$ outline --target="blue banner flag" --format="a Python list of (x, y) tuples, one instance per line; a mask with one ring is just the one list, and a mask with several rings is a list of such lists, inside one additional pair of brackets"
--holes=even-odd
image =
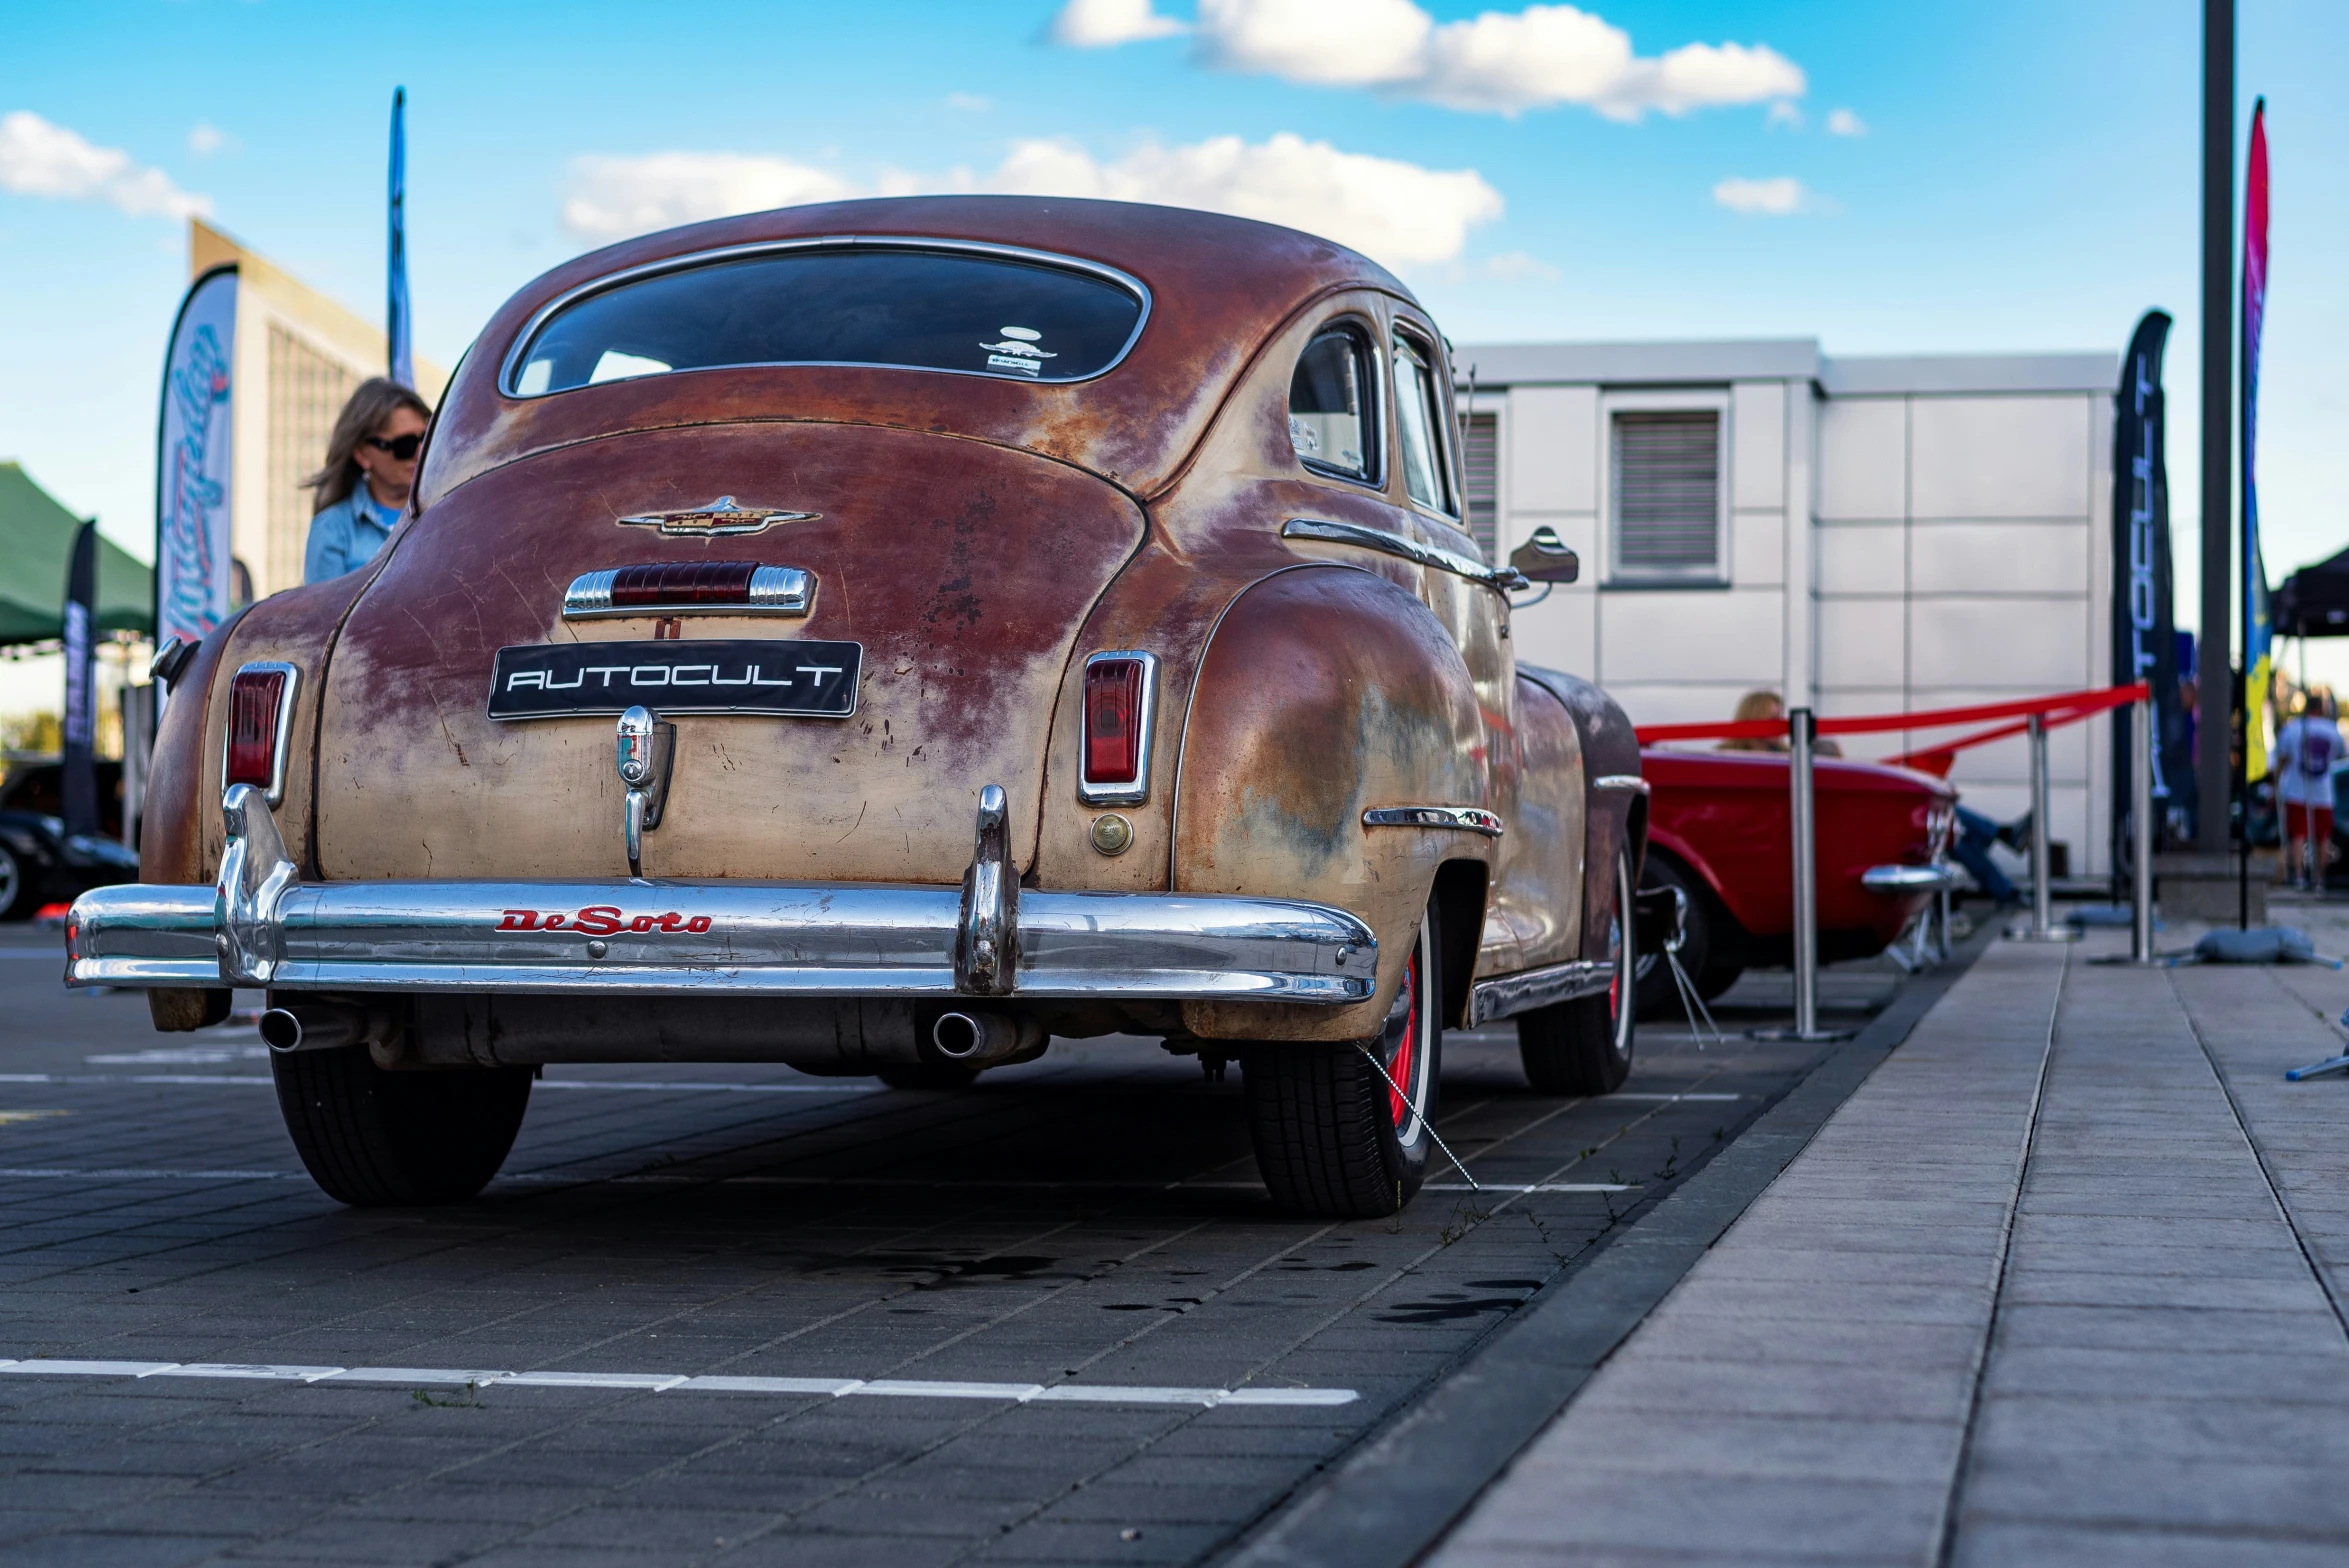
[(414, 380), (404, 221), (404, 87), (395, 90), (391, 120), (388, 201), (387, 328), (390, 377), (400, 385), (413, 388)]
[(239, 274), (232, 264), (209, 270), (191, 285), (173, 325), (164, 372), (158, 428), (155, 570), (155, 635), (159, 646), (173, 637), (195, 644), (219, 626), (231, 611), (233, 566), (231, 533), (233, 377)]

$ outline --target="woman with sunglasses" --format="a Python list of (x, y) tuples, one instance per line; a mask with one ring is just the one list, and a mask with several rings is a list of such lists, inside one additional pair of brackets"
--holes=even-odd
[(324, 466), (306, 482), (314, 496), (314, 514), (307, 542), (304, 581), (311, 584), (356, 570), (375, 557), (400, 519), (409, 501), (430, 409), (416, 393), (388, 378), (376, 377), (363, 382), (350, 397), (336, 420)]

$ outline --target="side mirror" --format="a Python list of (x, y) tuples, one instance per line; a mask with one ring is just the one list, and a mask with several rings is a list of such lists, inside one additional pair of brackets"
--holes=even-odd
[(1573, 583), (1579, 579), (1579, 559), (1575, 552), (1564, 543), (1550, 526), (1545, 525), (1536, 529), (1525, 544), (1511, 554), (1509, 565), (1529, 581), (1548, 583)]

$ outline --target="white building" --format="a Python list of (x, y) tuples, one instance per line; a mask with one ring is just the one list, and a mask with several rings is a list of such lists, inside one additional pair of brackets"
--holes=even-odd
[[(1767, 686), (1826, 715), (1898, 712), (2008, 700), (2109, 684), (2111, 439), (2117, 354), (1827, 358), (1813, 339), (1700, 343), (1464, 345), (1454, 355), (1467, 409), (1471, 513), (1483, 543), (1503, 556), (1546, 523), (1583, 557), (1583, 580), (1517, 616), (1519, 657), (1594, 677), (1641, 723), (1727, 719), (1745, 691)], [(2051, 836), (2069, 844), (2072, 875), (2105, 873), (2110, 724), (2098, 718), (2051, 735)], [(2027, 757), (2020, 737), (1961, 754), (1951, 775), (1969, 805), (2003, 820), (2027, 806)], [(1878, 758), (1960, 731), (1853, 736), (1845, 754)]]

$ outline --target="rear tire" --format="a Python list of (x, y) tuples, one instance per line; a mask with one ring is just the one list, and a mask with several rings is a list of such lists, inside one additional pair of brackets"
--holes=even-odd
[(490, 1181), (512, 1147), (531, 1094), (532, 1068), (389, 1072), (377, 1067), (365, 1046), (275, 1054), (272, 1066), (280, 1107), (298, 1154), (320, 1188), (339, 1202), (360, 1207), (454, 1203), (472, 1198)]
[[(1437, 909), (1430, 901), (1403, 981), (1381, 1034), (1363, 1042), (1304, 1042), (1251, 1046), (1241, 1052), (1245, 1095), (1260, 1174), (1275, 1204), (1294, 1213), (1333, 1218), (1370, 1218), (1395, 1214), (1421, 1189), (1433, 1140), (1428, 1123), (1435, 1112), (1440, 1075), (1442, 1016)], [(1385, 1077), (1364, 1053), (1375, 1052)]]
[(1521, 1059), (1528, 1080), (1536, 1091), (1546, 1095), (1598, 1097), (1618, 1089), (1629, 1075), (1634, 1052), (1637, 982), (1636, 943), (1625, 913), (1630, 907), (1633, 885), (1629, 851), (1622, 850), (1617, 859), (1617, 900), (1609, 932), (1614, 961), (1613, 977), (1606, 991), (1526, 1013), (1517, 1019)]
[(34, 910), (30, 878), (13, 852), (4, 844), (0, 844), (0, 920), (13, 920), (30, 917)]

